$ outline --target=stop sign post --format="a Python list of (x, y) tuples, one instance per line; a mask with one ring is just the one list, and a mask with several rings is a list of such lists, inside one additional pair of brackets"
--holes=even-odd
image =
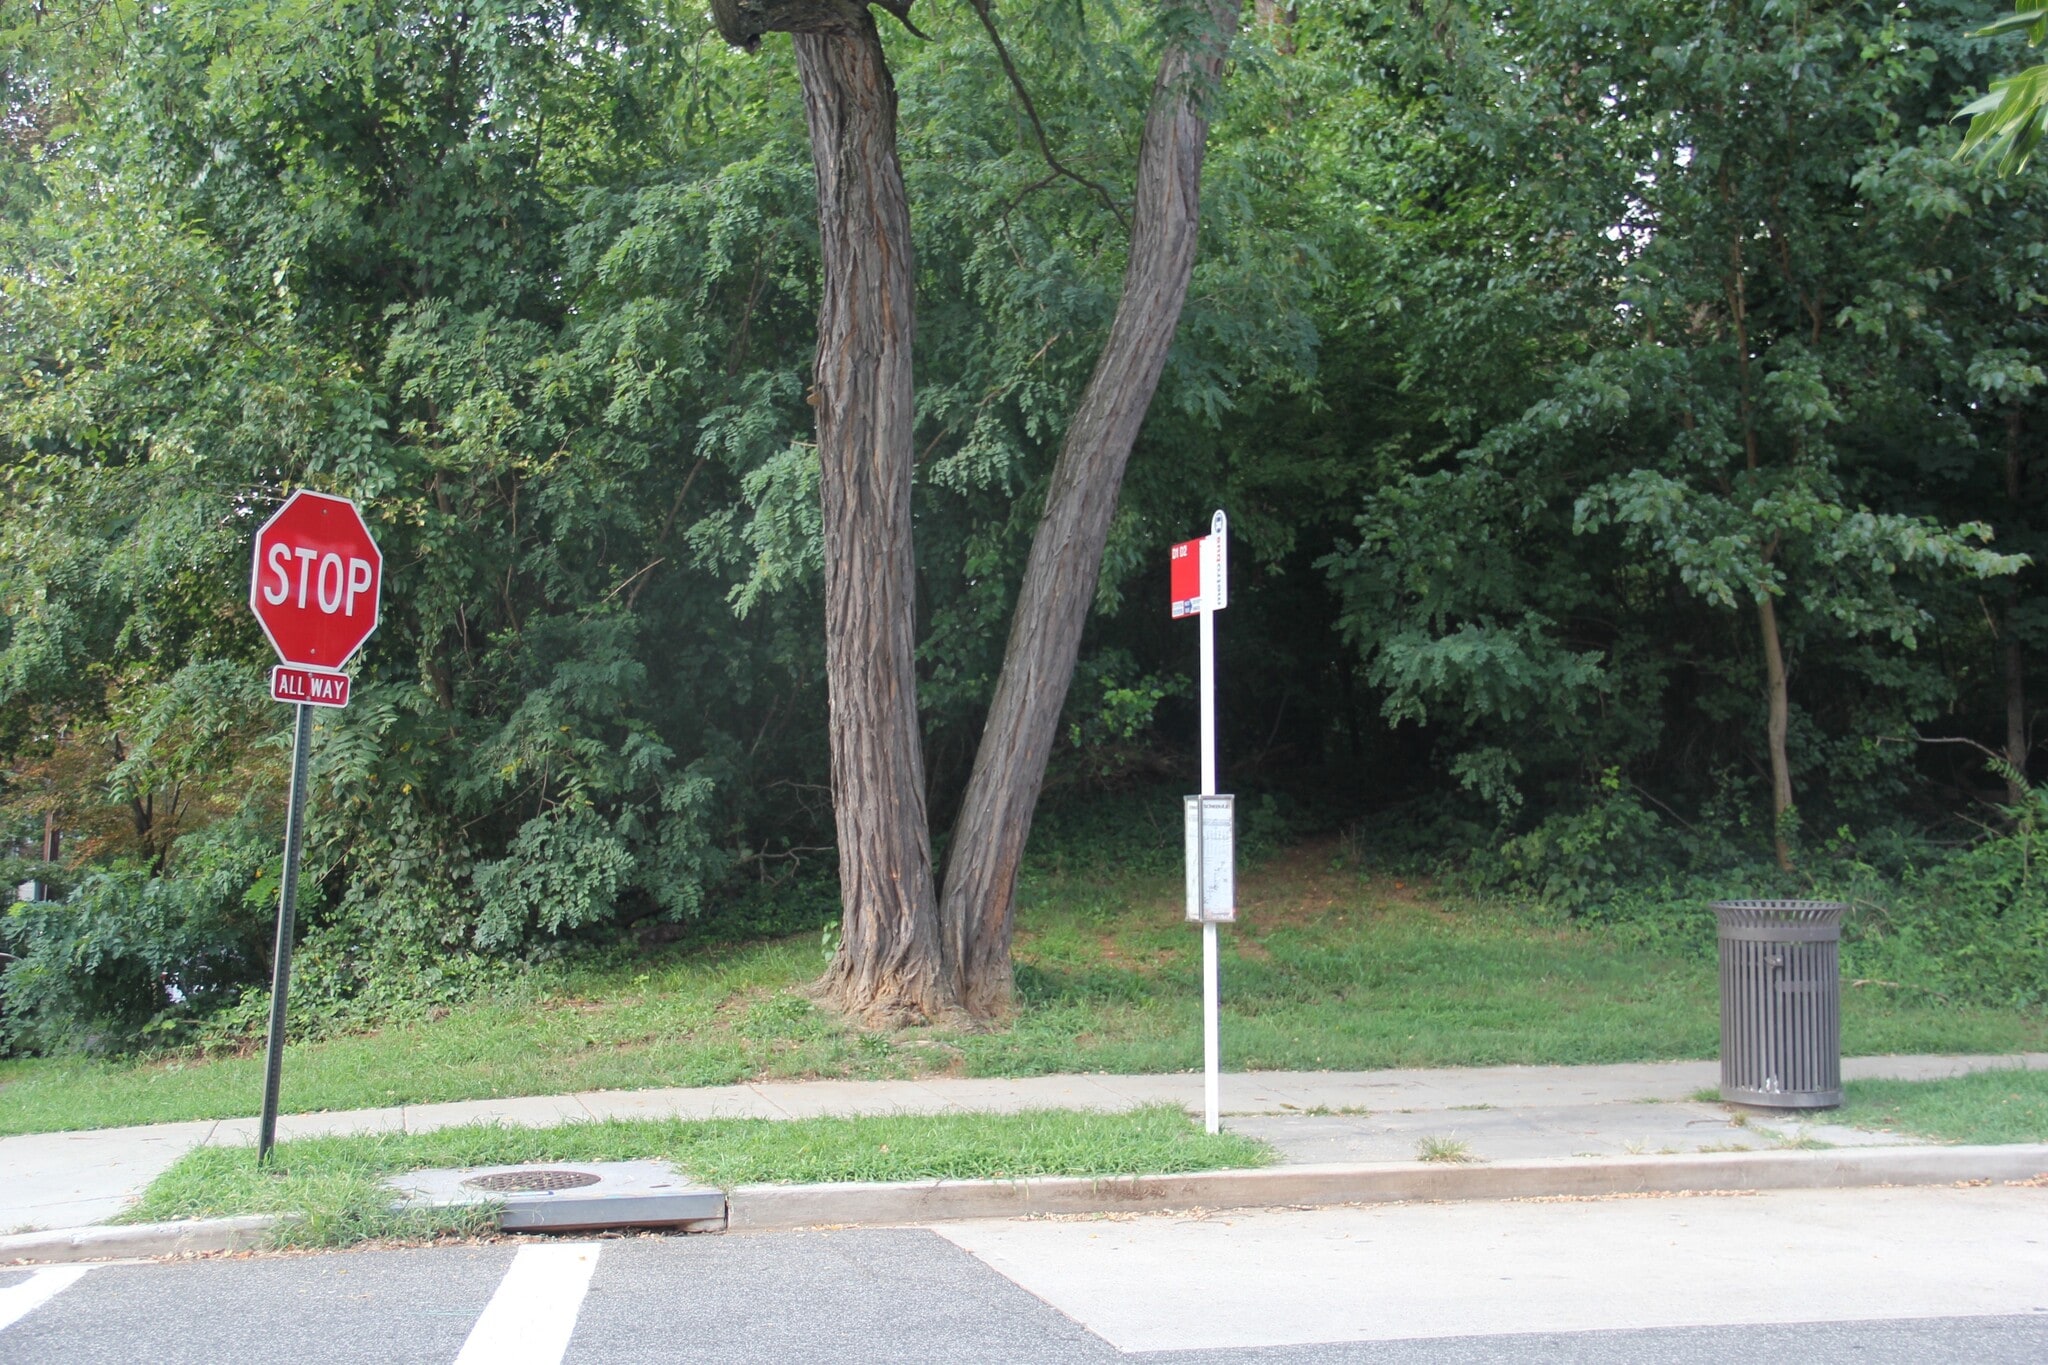
[(297, 707), (266, 1057), (266, 1076), (259, 1135), (259, 1164), (266, 1161), (275, 1141), (298, 878), (306, 802), (313, 708), (347, 706), (350, 680), (340, 670), (378, 626), (383, 559), (356, 505), (347, 499), (299, 489), (291, 495), (255, 536), (249, 604), (282, 662), (271, 674), (271, 696)]

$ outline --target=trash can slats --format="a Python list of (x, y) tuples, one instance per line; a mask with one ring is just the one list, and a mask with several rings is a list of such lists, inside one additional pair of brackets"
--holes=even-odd
[(1841, 1104), (1839, 1002), (1839, 923), (1848, 906), (1832, 901), (1732, 901), (1713, 904), (1718, 919), (1721, 999), (1721, 1094), (1724, 1101), (1780, 1108), (1826, 1108)]

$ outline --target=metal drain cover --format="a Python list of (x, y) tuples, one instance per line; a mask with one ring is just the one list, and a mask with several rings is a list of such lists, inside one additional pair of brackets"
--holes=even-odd
[(549, 1165), (509, 1165), (413, 1171), (385, 1181), (402, 1208), (443, 1208), (489, 1205), (496, 1209), (500, 1227), (521, 1231), (558, 1231), (626, 1227), (664, 1227), (690, 1231), (723, 1230), (727, 1205), (723, 1190), (696, 1184), (663, 1160), (611, 1162), (562, 1161)]
[(601, 1176), (589, 1172), (560, 1169), (538, 1169), (532, 1170), (507, 1171), (473, 1177), (462, 1181), (463, 1186), (494, 1193), (550, 1192), (585, 1187), (600, 1183)]

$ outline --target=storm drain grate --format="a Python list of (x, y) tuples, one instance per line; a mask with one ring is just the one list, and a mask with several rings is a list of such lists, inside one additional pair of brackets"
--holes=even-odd
[(585, 1187), (599, 1183), (601, 1176), (580, 1171), (553, 1169), (501, 1172), (469, 1178), (462, 1182), (465, 1186), (494, 1193), (548, 1192)]

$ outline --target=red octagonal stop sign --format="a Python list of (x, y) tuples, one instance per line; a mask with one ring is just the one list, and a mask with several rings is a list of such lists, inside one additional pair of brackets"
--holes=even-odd
[(337, 671), (361, 646), (379, 623), (382, 557), (355, 504), (348, 499), (302, 490), (295, 492), (256, 534), (250, 605), (284, 663)]

